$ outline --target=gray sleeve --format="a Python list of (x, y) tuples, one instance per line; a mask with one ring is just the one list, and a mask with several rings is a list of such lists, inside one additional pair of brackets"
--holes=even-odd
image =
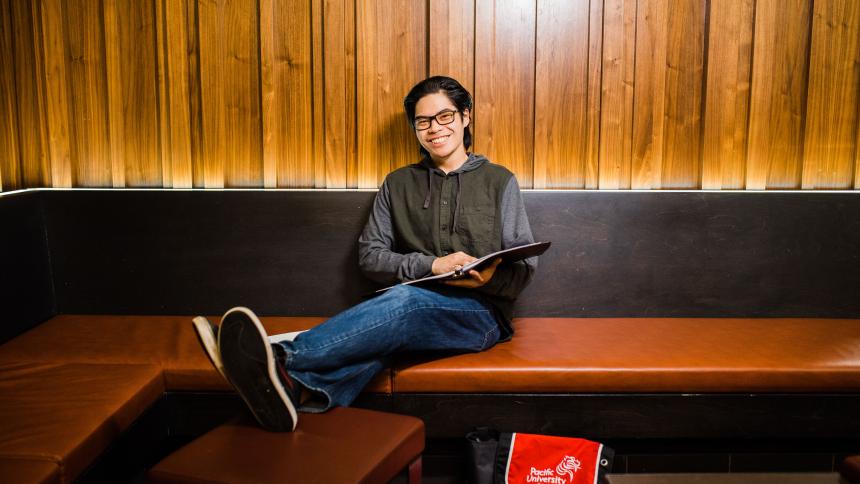
[[(502, 250), (534, 242), (523, 200), (516, 178), (512, 176), (503, 194), (501, 204)], [(511, 300), (515, 299), (531, 280), (537, 267), (538, 261), (537, 256), (513, 263), (500, 265), (491, 280), (485, 285), (478, 288), (479, 292)]]
[(359, 267), (368, 278), (383, 284), (392, 284), (425, 277), (431, 273), (432, 264), (436, 257), (416, 252), (407, 254), (401, 254), (393, 251), (395, 242), (390, 209), (390, 192), (386, 181), (382, 186), (376, 196), (370, 216), (358, 240), (359, 258)]

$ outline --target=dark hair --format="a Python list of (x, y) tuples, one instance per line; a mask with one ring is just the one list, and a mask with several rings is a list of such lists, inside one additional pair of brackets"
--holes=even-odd
[[(452, 78), (443, 76), (434, 76), (423, 80), (414, 86), (407, 95), (404, 100), (404, 107), (409, 125), (414, 127), (414, 119), (416, 106), (418, 101), (425, 96), (430, 94), (441, 93), (445, 94), (448, 98), (455, 106), (462, 116), (463, 111), (467, 109), (471, 112), (473, 105), (472, 96), (459, 82)], [(472, 143), (472, 138), (470, 126), (464, 128), (463, 144), (465, 149), (469, 149)], [(419, 144), (421, 154), (425, 157), (429, 157), (429, 153)]]

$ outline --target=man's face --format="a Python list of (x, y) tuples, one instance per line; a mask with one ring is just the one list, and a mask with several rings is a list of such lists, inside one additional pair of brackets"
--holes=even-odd
[[(468, 109), (461, 114), (447, 96), (441, 92), (423, 96), (416, 105), (415, 117), (416, 127), (416, 135), (420, 143), (430, 154), (434, 160), (444, 160), (459, 150), (465, 152), (463, 145), (464, 128), (468, 126), (470, 121)], [(429, 120), (429, 126), (423, 129), (427, 125)]]

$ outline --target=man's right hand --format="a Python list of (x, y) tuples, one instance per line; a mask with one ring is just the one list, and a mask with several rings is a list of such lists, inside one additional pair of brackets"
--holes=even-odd
[(431, 271), (432, 270), (433, 275), (438, 275), (460, 269), (464, 266), (476, 260), (476, 258), (461, 251), (447, 255), (447, 256), (436, 258), (433, 262)]

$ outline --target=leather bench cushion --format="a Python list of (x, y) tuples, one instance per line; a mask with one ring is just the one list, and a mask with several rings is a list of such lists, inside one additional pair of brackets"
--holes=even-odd
[(394, 392), (470, 393), (709, 392), (853, 392), (860, 390), (860, 319), (594, 318), (524, 318), (513, 321), (516, 333), (512, 340), (482, 353), (459, 355), (428, 362), (403, 362), (395, 367)]
[(82, 472), (136, 419), (164, 393), (162, 370), (156, 365), (64, 364), (36, 363), (0, 363), (0, 458), (22, 458), (50, 460), (59, 465), (61, 481), (70, 482)]
[(4, 482), (10, 483), (33, 484), (54, 484), (60, 482), (60, 469), (57, 463), (51, 460), (47, 460), (23, 458), (8, 458), (0, 457), (0, 476)]
[[(189, 316), (130, 316), (108, 315), (59, 315), (0, 346), (0, 363), (28, 361), (45, 362), (155, 364), (163, 368), (166, 388), (170, 390), (205, 391), (227, 391), (231, 388), (210, 363), (197, 339)], [(262, 317), (262, 322), (270, 335), (307, 329), (321, 323), (326, 318), (312, 317)], [(386, 370), (369, 383), (366, 392), (391, 393), (390, 371)], [(220, 323), (220, 317), (209, 317), (213, 323)]]
[(421, 420), (411, 417), (354, 408), (339, 407), (323, 414), (300, 414), (296, 431), (289, 433), (266, 432), (253, 422), (244, 421), (225, 424), (213, 430), (170, 455), (151, 470), (148, 476), (153, 483), (197, 482), (250, 483), (273, 482), (310, 483), (367, 483), (388, 482), (420, 455), (424, 448), (424, 426)]

